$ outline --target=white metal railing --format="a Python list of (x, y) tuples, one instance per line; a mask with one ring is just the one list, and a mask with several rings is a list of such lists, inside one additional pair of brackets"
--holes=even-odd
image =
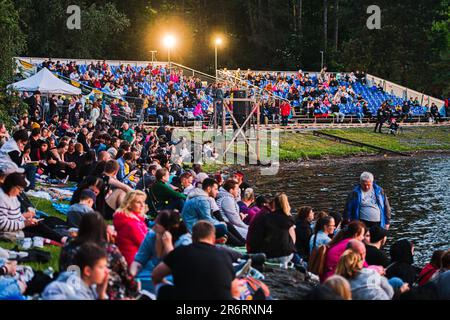
[(434, 103), (439, 107), (442, 107), (445, 103), (444, 101), (436, 98), (414, 90), (405, 87), (383, 79), (369, 74), (368, 73), (366, 77), (368, 84), (373, 84), (377, 85), (380, 83), (382, 84), (384, 91), (391, 94), (402, 98), (406, 100), (410, 99), (412, 97), (413, 99), (417, 97), (422, 105)]
[(273, 98), (280, 100), (288, 101), (289, 102), (290, 101), (286, 99), (273, 93), (274, 92), (269, 92), (265, 89), (259, 87), (255, 85), (248, 83), (248, 81), (239, 77), (236, 77), (233, 73), (233, 71), (216, 70), (217, 77), (221, 80), (229, 81), (244, 87), (251, 89), (255, 89), (260, 96), (263, 96), (265, 92), (266, 93), (270, 94)]
[[(262, 70), (227, 70), (225, 71), (230, 72), (235, 75), (239, 71), (241, 75), (243, 74), (247, 74), (248, 72), (257, 74), (257, 75), (261, 74), (262, 75), (269, 74), (274, 75), (279, 74), (283, 75), (290, 76), (298, 74), (298, 71), (282, 71)], [(348, 74), (350, 74), (350, 72), (326, 72), (326, 75), (340, 75), (344, 76)], [(305, 74), (314, 75), (318, 77), (320, 74), (320, 72), (314, 71), (303, 71), (302, 69), (302, 73)]]

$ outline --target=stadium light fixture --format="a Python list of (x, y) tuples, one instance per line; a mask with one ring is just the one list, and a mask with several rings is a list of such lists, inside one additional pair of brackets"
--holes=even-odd
[(217, 79), (218, 65), (218, 47), (222, 45), (223, 43), (223, 41), (222, 37), (216, 37), (214, 41), (215, 47), (215, 67), (216, 77)]
[(173, 35), (169, 34), (164, 37), (163, 42), (164, 46), (167, 48), (168, 52), (168, 58), (169, 66), (170, 68), (171, 58), (171, 50), (175, 47), (176, 43), (176, 39)]

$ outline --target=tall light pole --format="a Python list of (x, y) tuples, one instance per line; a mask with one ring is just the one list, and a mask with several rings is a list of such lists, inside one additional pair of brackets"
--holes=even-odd
[(155, 60), (155, 59), (157, 51), (153, 50), (149, 52), (152, 54), (152, 64)]
[(166, 35), (163, 40), (164, 45), (168, 50), (168, 59), (169, 67), (170, 69), (171, 61), (171, 49), (175, 46), (176, 42), (176, 40), (174, 36), (169, 34), (170, 35)]
[(324, 64), (324, 51), (320, 51), (321, 55), (321, 72), (323, 70)]
[(215, 66), (216, 80), (217, 82), (218, 61), (218, 46), (222, 45), (223, 41), (222, 38), (218, 37), (215, 40)]

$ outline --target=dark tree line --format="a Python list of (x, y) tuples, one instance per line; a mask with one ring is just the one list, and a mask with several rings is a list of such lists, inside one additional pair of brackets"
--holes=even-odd
[[(303, 0), (101, 0), (97, 1), (77, 0), (0, 0), (12, 3), (19, 15), (19, 25), (26, 42), (26, 47), (18, 48), (17, 53), (29, 56), (85, 58), (103, 59), (151, 60), (150, 50), (158, 50), (157, 59), (167, 60), (167, 52), (161, 45), (161, 39), (165, 32), (173, 32), (181, 41), (172, 52), (172, 60), (211, 73), (214, 67), (214, 49), (212, 38), (214, 34), (223, 34), (227, 41), (219, 50), (219, 65), (227, 68), (286, 70), (319, 70), (321, 62), (320, 50), (325, 52), (325, 62), (332, 71), (361, 70), (439, 97), (450, 95), (448, 77), (450, 73), (449, 46), (449, 0), (376, 0)], [(82, 30), (68, 30), (66, 26), (66, 7), (71, 4), (78, 4), (82, 10)], [(382, 12), (381, 30), (369, 30), (365, 24), (369, 16), (366, 12), (368, 5), (377, 4)]]

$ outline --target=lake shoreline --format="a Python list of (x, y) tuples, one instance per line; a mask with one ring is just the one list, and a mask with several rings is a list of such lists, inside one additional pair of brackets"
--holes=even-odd
[(319, 166), (335, 164), (350, 163), (358, 163), (362, 161), (388, 161), (401, 160), (415, 158), (421, 159), (431, 157), (437, 156), (441, 155), (446, 157), (450, 157), (450, 150), (423, 150), (419, 151), (402, 152), (409, 155), (409, 157), (398, 155), (370, 154), (366, 153), (356, 154), (341, 156), (325, 156), (319, 159), (299, 159), (296, 161), (286, 160), (280, 161), (280, 166)]

